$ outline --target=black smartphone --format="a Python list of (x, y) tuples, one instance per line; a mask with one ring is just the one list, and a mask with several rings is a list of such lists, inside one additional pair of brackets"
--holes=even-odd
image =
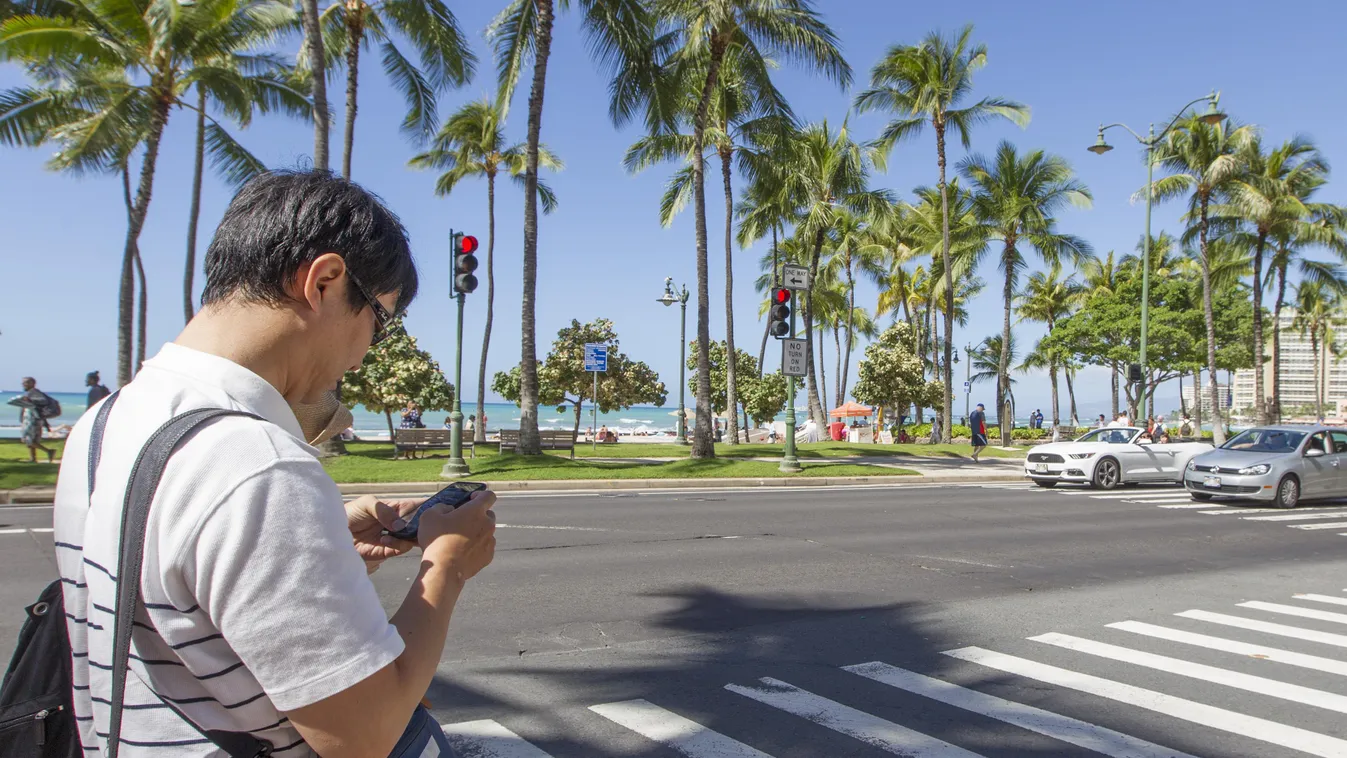
[(452, 483), (422, 503), (410, 517), (406, 517), (407, 524), (402, 530), (388, 532), (390, 536), (398, 539), (412, 541), (416, 541), (421, 514), (426, 510), (437, 505), (445, 504), (455, 508), (467, 502), (472, 493), (486, 489), (486, 483), (460, 481)]

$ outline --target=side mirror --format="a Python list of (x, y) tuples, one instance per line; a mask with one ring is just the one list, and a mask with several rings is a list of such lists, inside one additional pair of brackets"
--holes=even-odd
[(1313, 458), (1322, 457), (1326, 454), (1324, 450), (1317, 448), (1310, 448), (1305, 451), (1304, 456), (1307, 458)]

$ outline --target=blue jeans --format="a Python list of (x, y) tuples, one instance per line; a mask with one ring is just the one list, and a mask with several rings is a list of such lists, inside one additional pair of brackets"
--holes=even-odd
[(446, 737), (438, 724), (424, 707), (418, 705), (404, 733), (390, 754), (390, 758), (453, 758), (454, 754)]

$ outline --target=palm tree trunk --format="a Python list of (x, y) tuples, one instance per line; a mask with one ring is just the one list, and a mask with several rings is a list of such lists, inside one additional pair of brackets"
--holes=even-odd
[(1201, 438), (1201, 428), (1203, 421), (1201, 394), (1201, 374), (1202, 370), (1199, 366), (1194, 372), (1193, 384), (1195, 401), (1193, 410), (1195, 423), (1198, 437)]
[(152, 109), (136, 197), (131, 209), (125, 243), (122, 275), (119, 296), (118, 341), (118, 386), (125, 386), (132, 379), (132, 313), (134, 302), (133, 269), (138, 247), (138, 241), (147, 213), (152, 193), (155, 168), (162, 135), (167, 123), (172, 103), (172, 83), (161, 81), (155, 82), (156, 98)]
[[(1277, 274), (1278, 286), (1274, 309), (1274, 315), (1272, 362), (1273, 385), (1272, 394), (1272, 407), (1269, 414), (1276, 422), (1280, 423), (1282, 415), (1280, 361), (1281, 363), (1280, 346), (1281, 324), (1280, 318), (1285, 301), (1286, 287), (1286, 264), (1280, 263)], [(1284, 260), (1284, 253), (1280, 257)]]
[[(823, 339), (825, 332), (825, 327), (821, 323), (818, 328), (818, 338), (817, 342), (819, 346), (818, 355), (818, 368), (820, 380), (820, 394), (825, 400), (827, 395), (826, 386), (826, 364)], [(826, 420), (826, 408), (821, 411)], [(819, 426), (826, 429), (826, 422)], [(811, 337), (811, 342), (815, 341)]]
[(300, 0), (304, 35), (312, 72), (312, 89), (311, 98), (313, 106), (314, 132), (314, 144), (313, 165), (315, 170), (324, 171), (329, 170), (330, 116), (326, 92), (326, 61), (317, 0)]
[[(998, 364), (999, 385), (1009, 389), (1010, 348), (1011, 344), (1011, 319), (1013, 296), (1013, 276), (1016, 252), (1013, 241), (1008, 240), (1004, 246), (1002, 264), (1005, 274), (1003, 286), (1003, 326), (1001, 348)], [(1013, 418), (1007, 419), (1004, 413), (998, 413), (1003, 446), (1010, 446), (1011, 430), (1014, 424)], [(998, 403), (998, 409), (1004, 407)]]
[(944, 268), (943, 274), (946, 288), (945, 338), (943, 353), (944, 361), (942, 379), (943, 383), (942, 442), (948, 445), (952, 440), (952, 401), (953, 397), (952, 382), (952, 336), (954, 325), (954, 311), (955, 293), (952, 269), (949, 218), (948, 189), (946, 179), (945, 124), (937, 120), (935, 124), (937, 143), (939, 178), (942, 218), (942, 261)]
[[(771, 301), (769, 296), (769, 314), (764, 329), (758, 364), (758, 373), (760, 377), (764, 375), (765, 353), (772, 320), (770, 314)], [(769, 292), (775, 287), (777, 280), (777, 229), (775, 224), (772, 224), (772, 248), (773, 256), (772, 273), (769, 283)]]
[(826, 419), (824, 418), (818, 381), (814, 375), (814, 341), (812, 337), (814, 328), (813, 313), (813, 296), (812, 285), (816, 282), (824, 233), (821, 228), (816, 234), (810, 260), (810, 277), (811, 289), (807, 291), (803, 310), (804, 332), (808, 338), (806, 342), (806, 360), (810, 367), (810, 371), (806, 378), (808, 404), (810, 417), (821, 427), (826, 426)]
[(1201, 271), (1203, 286), (1203, 306), (1206, 325), (1207, 351), (1207, 368), (1209, 376), (1209, 393), (1212, 404), (1213, 442), (1218, 446), (1224, 443), (1225, 438), (1220, 405), (1216, 368), (1216, 340), (1212, 296), (1211, 270), (1208, 243), (1208, 200), (1205, 196), (1201, 199), (1199, 229), (1201, 261)]
[(190, 322), (194, 315), (193, 283), (196, 263), (196, 247), (204, 169), (204, 137), (206, 122), (207, 92), (198, 85), (197, 124), (194, 161), (194, 170), (187, 239), (183, 294), (184, 316), (185, 322)]
[(854, 336), (855, 326), (854, 322), (855, 308), (855, 283), (851, 265), (849, 250), (846, 269), (848, 292), (848, 311), (846, 327), (846, 346), (838, 386), (838, 405), (845, 403), (849, 381), (849, 372), (854, 346)]
[(493, 319), (494, 289), (494, 186), (495, 174), (490, 172), (487, 176), (488, 198), (488, 247), (486, 253), (486, 281), (487, 285), (485, 322), (478, 376), (478, 387), (476, 409), (477, 420), (474, 425), (474, 442), (485, 442), (486, 437), (485, 392), (488, 355)]
[(347, 47), (347, 76), (345, 126), (342, 165), (342, 175), (347, 180), (351, 180), (351, 164), (357, 107), (358, 71), (360, 46), (362, 35), (362, 4), (348, 0), (346, 10), (346, 17), (348, 34)]
[(726, 43), (713, 35), (709, 65), (694, 119), (693, 186), (696, 246), (697, 294), (697, 359), (696, 426), (691, 452), (692, 459), (714, 459), (714, 447), (709, 354), (710, 339), (709, 328), (709, 273), (704, 170), (705, 131), (711, 97), (715, 89)]
[(1267, 233), (1260, 233), (1254, 250), (1252, 283), (1253, 311), (1252, 315), (1255, 398), (1255, 419), (1261, 424), (1271, 423), (1268, 412), (1264, 389), (1264, 352), (1262, 306), (1262, 265)]
[(835, 324), (832, 329), (835, 345), (835, 390), (834, 395), (836, 399), (834, 405), (835, 408), (841, 406), (845, 401), (845, 384), (841, 377), (843, 376), (844, 368), (842, 343), (840, 337), (841, 328)]
[(737, 378), (736, 375), (737, 353), (734, 341), (732, 246), (733, 198), (731, 180), (731, 162), (732, 154), (728, 151), (720, 152), (725, 204), (725, 294), (727, 361), (727, 400), (729, 441), (731, 445), (738, 445), (739, 439)]
[(521, 368), (520, 407), (521, 411), (519, 452), (528, 455), (541, 455), (540, 437), (537, 424), (539, 395), (536, 352), (536, 327), (538, 155), (546, 75), (553, 25), (553, 0), (537, 0), (537, 26), (533, 80), (529, 103), (526, 156), (525, 185), (523, 269), (523, 294), (521, 300)]
[(1058, 369), (1054, 360), (1049, 366), (1051, 391), (1052, 413), (1052, 424), (1054, 428), (1060, 425), (1059, 400)]
[(1112, 404), (1111, 408), (1112, 412), (1112, 419), (1116, 419), (1119, 413), (1119, 378), (1118, 365), (1115, 360), (1111, 365)]
[(1070, 417), (1072, 419), (1073, 426), (1079, 422), (1078, 410), (1074, 393), (1074, 372), (1069, 366), (1065, 366), (1063, 371), (1066, 381), (1069, 399)]
[(147, 335), (147, 296), (146, 279), (140, 251), (137, 243), (134, 251), (134, 255), (138, 287), (136, 353), (134, 364), (134, 373), (139, 373), (145, 360)]
[(394, 427), (391, 416), (391, 412), (387, 409), (384, 411), (389, 432), (390, 445), (394, 439)]
[(1322, 408), (1322, 404), (1319, 391), (1320, 383), (1319, 379), (1320, 373), (1320, 355), (1317, 334), (1317, 328), (1312, 325), (1309, 330), (1311, 342), (1313, 358), (1313, 383), (1315, 402), (1315, 414), (1316, 422)]

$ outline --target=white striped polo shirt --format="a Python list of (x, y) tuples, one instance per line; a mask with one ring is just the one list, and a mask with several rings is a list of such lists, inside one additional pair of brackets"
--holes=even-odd
[(403, 650), (402, 638), (390, 624), (352, 542), (340, 493), (319, 463), (283, 396), (261, 377), (224, 358), (169, 344), (122, 390), (107, 424), (92, 503), (87, 494), (88, 439), (95, 413), (85, 413), (68, 438), (56, 494), (54, 530), (72, 650), (75, 710), (86, 755), (105, 752), (108, 727), (115, 592), (122, 504), (134, 460), (154, 430), (175, 415), (194, 408), (215, 407), (249, 411), (266, 421), (231, 416), (213, 421), (183, 442), (169, 461), (150, 510), (141, 588), (146, 609), (136, 619), (121, 736), (123, 756), (224, 756), (164, 704), (169, 701), (202, 728), (250, 733), (271, 743), (283, 758), (312, 754), (284, 714), (352, 687), (393, 661)]

